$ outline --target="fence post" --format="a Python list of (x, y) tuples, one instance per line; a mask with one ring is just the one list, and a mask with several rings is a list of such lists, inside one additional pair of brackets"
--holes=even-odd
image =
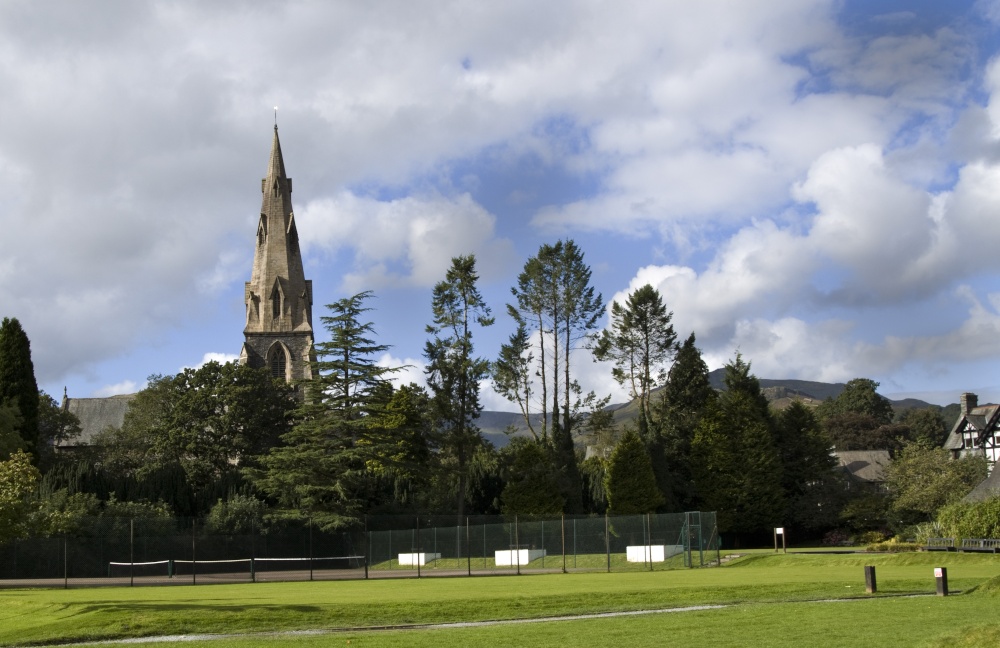
[(313, 549), (312, 526), (312, 519), (311, 515), (307, 517), (308, 537), (309, 568), (309, 580), (314, 581)]
[(566, 559), (566, 548), (565, 525), (565, 514), (561, 514), (561, 528), (562, 550), (562, 555), (563, 561), (562, 572), (567, 574)]
[(518, 523), (518, 518), (515, 514), (515, 524), (514, 528), (515, 532), (515, 538), (514, 547), (516, 559), (516, 573), (520, 576), (520, 549)]
[(414, 548), (416, 553), (415, 557), (415, 561), (417, 565), (417, 571), (418, 579), (421, 578), (421, 562), (420, 558), (421, 548), (420, 527), (419, 520), (419, 514), (416, 518), (416, 547)]
[(611, 569), (611, 558), (610, 545), (609, 522), (609, 518), (607, 512), (605, 515), (605, 536), (606, 546), (607, 568), (607, 572), (610, 573)]
[(471, 576), (471, 544), (470, 531), (469, 518), (467, 515), (466, 520), (466, 542), (467, 564), (468, 576)]
[(367, 523), (368, 517), (366, 513), (364, 520), (363, 549), (365, 553), (364, 558), (364, 569), (365, 579), (369, 579), (369, 564), (370, 542), (370, 538)]
[(67, 537), (64, 532), (63, 544), (64, 574), (64, 589), (68, 589), (68, 558)]

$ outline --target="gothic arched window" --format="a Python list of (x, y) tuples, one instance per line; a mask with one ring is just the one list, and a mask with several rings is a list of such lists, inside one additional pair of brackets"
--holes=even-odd
[(273, 351), (270, 363), (270, 372), (272, 377), (284, 379), (286, 378), (286, 355), (283, 349), (278, 345)]

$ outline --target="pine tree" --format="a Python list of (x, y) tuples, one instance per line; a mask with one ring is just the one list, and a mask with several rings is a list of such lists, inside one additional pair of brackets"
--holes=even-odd
[(425, 330), (434, 337), (426, 343), (424, 354), (428, 361), (426, 372), (429, 386), (433, 395), (432, 402), (441, 436), (441, 448), (451, 461), (444, 465), (454, 465), (453, 473), (457, 483), (457, 513), (460, 518), (464, 516), (467, 491), (469, 462), (476, 449), (484, 442), (475, 422), (483, 408), (479, 399), (479, 383), (489, 375), (489, 362), (473, 355), (472, 325), (491, 326), (494, 320), (477, 287), (478, 276), (475, 267), (475, 256), (454, 257), (445, 279), (436, 285), (433, 292), (432, 308), (434, 317), (433, 323)]
[(313, 366), (313, 379), (304, 383), (304, 399), (296, 414), (297, 424), (281, 438), (286, 445), (274, 449), (262, 459), (263, 469), (250, 473), (259, 488), (276, 499), (281, 507), (291, 514), (309, 514), (325, 529), (358, 524), (365, 507), (364, 494), (371, 478), (365, 462), (386, 456), (378, 441), (397, 423), (387, 413), (386, 376), (399, 369), (377, 366), (377, 356), (390, 347), (375, 342), (373, 324), (360, 320), (368, 308), (363, 305), (372, 294), (367, 291), (328, 305), (331, 315), (321, 318), (331, 337), (330, 341), (317, 344), (317, 360)]
[(503, 452), (512, 458), (506, 472), (506, 484), (501, 494), (502, 510), (505, 515), (551, 515), (560, 513), (563, 509), (564, 499), (559, 491), (559, 484), (553, 469), (551, 453), (548, 446), (535, 440), (516, 438)]
[(27, 451), (32, 453), (37, 463), (38, 451), (39, 394), (31, 358), (30, 341), (16, 318), (4, 318), (0, 326), (0, 404), (9, 399), (16, 405), (21, 418), (18, 430)]
[(720, 531), (743, 533), (760, 531), (772, 525), (781, 523), (785, 510), (781, 463), (775, 441), (772, 422), (766, 400), (760, 391), (759, 382), (750, 372), (750, 365), (738, 354), (734, 361), (726, 365), (725, 383), (727, 388), (700, 421), (691, 446), (692, 473), (699, 498), (706, 510), (717, 510)]
[[(668, 500), (668, 506), (674, 510), (689, 510), (696, 504), (691, 472), (691, 444), (704, 412), (714, 404), (717, 395), (709, 380), (709, 371), (695, 342), (695, 334), (691, 333), (680, 347), (659, 398), (658, 405), (658, 424), (667, 470), (663, 476), (658, 472), (658, 482)], [(655, 471), (658, 458), (654, 458)]]
[(615, 301), (611, 308), (611, 326), (596, 337), (593, 349), (596, 359), (610, 361), (614, 364), (613, 375), (617, 383), (628, 386), (630, 397), (639, 403), (639, 435), (647, 445), (651, 445), (655, 433), (651, 403), (651, 391), (666, 379), (666, 367), (676, 352), (676, 334), (671, 323), (672, 313), (667, 311), (659, 291), (647, 284), (629, 294), (625, 306)]
[(520, 330), (534, 329), (539, 351), (535, 358), (541, 394), (541, 438), (552, 443), (558, 469), (563, 477), (563, 493), (569, 513), (582, 511), (582, 482), (576, 460), (573, 436), (581, 404), (579, 383), (573, 378), (571, 367), (573, 353), (595, 328), (603, 310), (603, 298), (590, 286), (591, 271), (584, 261), (582, 252), (572, 240), (542, 246), (537, 255), (527, 261), (512, 292), (516, 302), (508, 305), (508, 311)]
[(630, 429), (623, 434), (609, 460), (604, 485), (610, 514), (626, 515), (651, 513), (663, 502), (663, 497), (657, 485), (649, 455), (645, 446), (637, 434)]
[(797, 400), (777, 415), (775, 421), (776, 443), (782, 466), (782, 486), (786, 494), (787, 510), (782, 521), (797, 528), (812, 530), (835, 525), (844, 496), (840, 475), (835, 472), (836, 460), (831, 453), (832, 443), (821, 428), (812, 411)]

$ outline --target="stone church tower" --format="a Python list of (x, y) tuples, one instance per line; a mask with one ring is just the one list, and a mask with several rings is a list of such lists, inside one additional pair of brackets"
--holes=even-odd
[(291, 381), (312, 378), (310, 362), (313, 356), (312, 299), (312, 282), (305, 279), (291, 200), (292, 180), (286, 176), (276, 124), (266, 178), (262, 182), (262, 207), (256, 234), (256, 245), (251, 278), (245, 285), (246, 325), (244, 330), (245, 340), (240, 356), (240, 363), (256, 367), (268, 367), (273, 375)]

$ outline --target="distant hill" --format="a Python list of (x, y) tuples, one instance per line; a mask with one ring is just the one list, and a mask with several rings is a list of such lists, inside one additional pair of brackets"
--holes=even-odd
[[(759, 378), (762, 391), (774, 408), (783, 409), (798, 399), (808, 406), (815, 407), (828, 398), (836, 398), (846, 387), (846, 383), (826, 383), (814, 381), (770, 379)], [(509, 441), (510, 435), (505, 432), (509, 429), (513, 431), (514, 436), (527, 435), (529, 432), (520, 414), (512, 412), (483, 411), (478, 423), (485, 437), (498, 447), (504, 447)], [(616, 423), (620, 425), (635, 419), (638, 413), (638, 408), (635, 402), (610, 405), (607, 409), (614, 411)], [(936, 406), (918, 399), (908, 398), (900, 400), (889, 399), (896, 411)], [(723, 388), (724, 369), (718, 369), (709, 373), (710, 384), (719, 391)], [(949, 424), (957, 418), (959, 411), (958, 404), (953, 404), (941, 409), (942, 416)]]

